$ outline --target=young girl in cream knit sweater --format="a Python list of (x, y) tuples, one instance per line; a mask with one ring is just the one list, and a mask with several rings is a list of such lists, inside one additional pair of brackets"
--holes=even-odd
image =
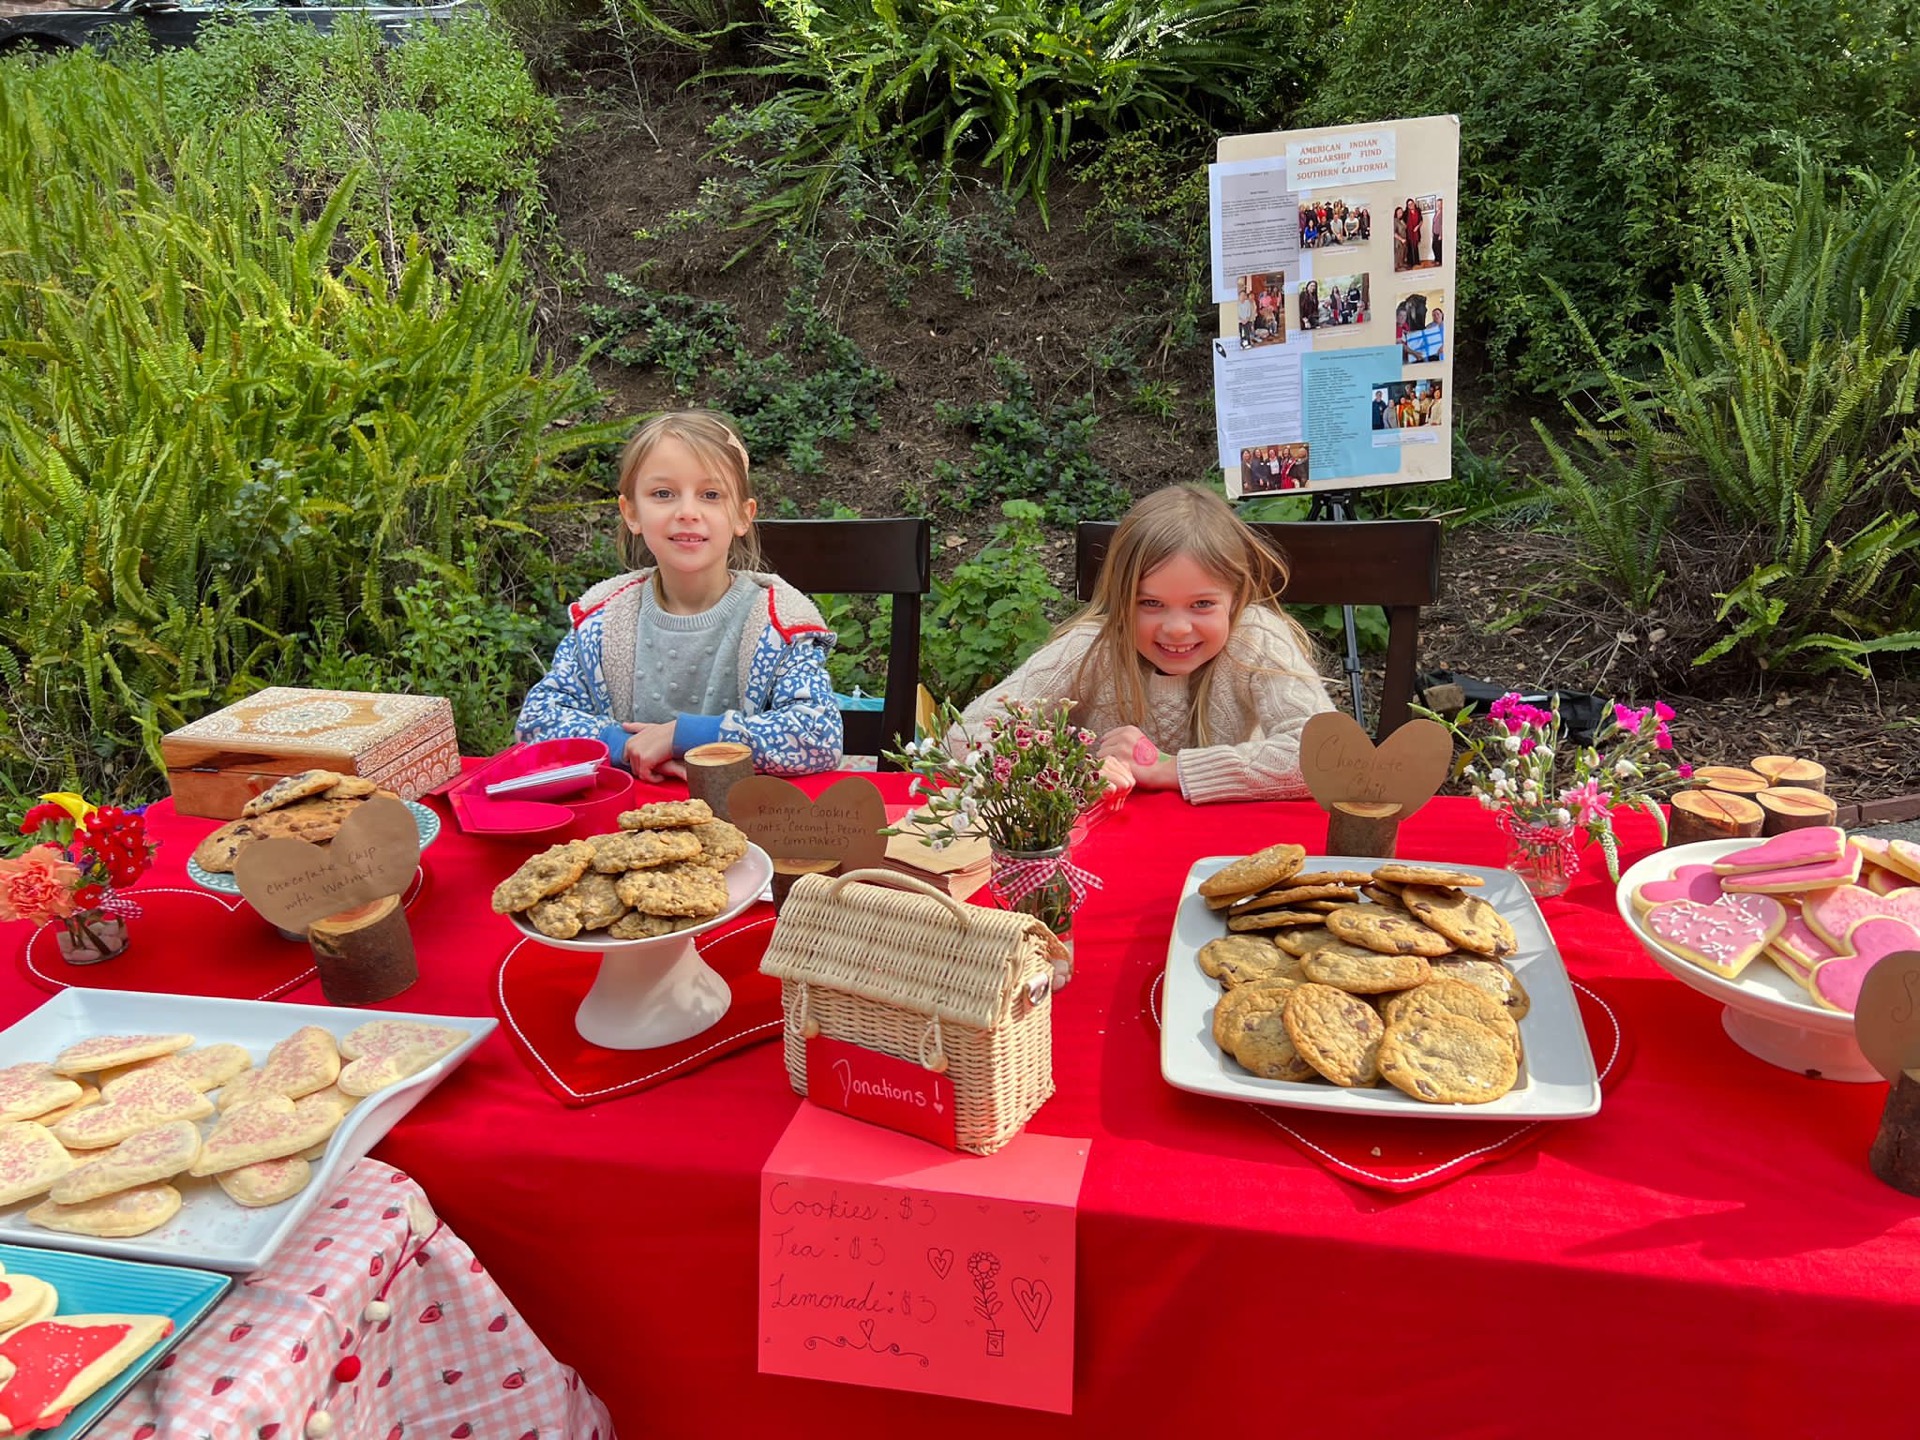
[(1171, 486), (1141, 499), (1117, 525), (1090, 603), (1014, 672), (967, 707), (962, 723), (971, 734), (1009, 701), (1072, 697), (1074, 722), (1099, 734), (1099, 753), (1126, 764), (1141, 789), (1180, 789), (1192, 803), (1305, 796), (1299, 761), (1299, 735), (1307, 716), (1332, 708), (1313, 664), (1309, 638), (1276, 601), (1287, 575), (1285, 561), (1249, 529), (1220, 497), (1198, 486)]

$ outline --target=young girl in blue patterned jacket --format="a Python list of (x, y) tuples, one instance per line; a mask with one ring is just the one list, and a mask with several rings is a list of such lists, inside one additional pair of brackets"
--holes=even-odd
[(724, 739), (750, 746), (757, 770), (789, 776), (833, 769), (841, 759), (842, 725), (825, 664), (835, 637), (809, 599), (760, 566), (747, 449), (729, 421), (711, 411), (678, 411), (658, 415), (640, 428), (620, 457), (619, 502), (628, 572), (596, 585), (570, 607), (571, 630), (560, 642), (548, 673), (528, 694), (516, 725), (522, 741), (584, 736), (602, 739), (613, 758), (644, 781), (685, 774), (678, 757), (697, 745)]

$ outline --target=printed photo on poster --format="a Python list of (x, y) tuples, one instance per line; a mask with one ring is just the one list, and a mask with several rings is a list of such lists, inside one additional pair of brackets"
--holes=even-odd
[(1396, 272), (1438, 267), (1442, 263), (1445, 221), (1443, 199), (1437, 194), (1407, 197), (1395, 205), (1393, 217), (1394, 267)]
[(1239, 277), (1237, 284), (1239, 340), (1242, 349), (1285, 342), (1286, 334), (1283, 290), (1285, 277), (1281, 272)]
[(1240, 490), (1243, 495), (1271, 493), (1307, 488), (1309, 481), (1309, 447), (1304, 441), (1247, 448), (1240, 451)]
[(1414, 364), (1443, 361), (1446, 357), (1445, 291), (1437, 289), (1413, 292), (1402, 297), (1395, 306), (1395, 339), (1401, 347), (1403, 364)]
[(1371, 402), (1372, 430), (1378, 432), (1438, 427), (1444, 423), (1442, 381), (1433, 380), (1393, 381), (1375, 385)]
[(1338, 197), (1329, 197), (1299, 205), (1299, 244), (1302, 250), (1364, 243), (1371, 239), (1370, 207)]
[(1370, 319), (1369, 275), (1363, 273), (1304, 282), (1299, 289), (1300, 325), (1303, 330), (1362, 324)]

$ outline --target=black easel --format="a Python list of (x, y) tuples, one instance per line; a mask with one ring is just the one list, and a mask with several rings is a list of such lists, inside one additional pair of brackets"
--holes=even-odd
[[(1354, 717), (1365, 727), (1362, 677), (1354, 606), (1342, 605), (1345, 642), (1345, 666)], [(1343, 521), (1358, 518), (1358, 495), (1354, 490), (1311, 492), (1307, 521)]]

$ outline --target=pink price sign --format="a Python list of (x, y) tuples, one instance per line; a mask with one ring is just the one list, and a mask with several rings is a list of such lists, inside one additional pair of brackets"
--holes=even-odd
[(993, 1156), (951, 1155), (916, 1139), (803, 1104), (763, 1168), (760, 1212), (759, 1371), (944, 1395), (1064, 1413), (1072, 1410), (1076, 1216), (1088, 1141), (1023, 1133)]

